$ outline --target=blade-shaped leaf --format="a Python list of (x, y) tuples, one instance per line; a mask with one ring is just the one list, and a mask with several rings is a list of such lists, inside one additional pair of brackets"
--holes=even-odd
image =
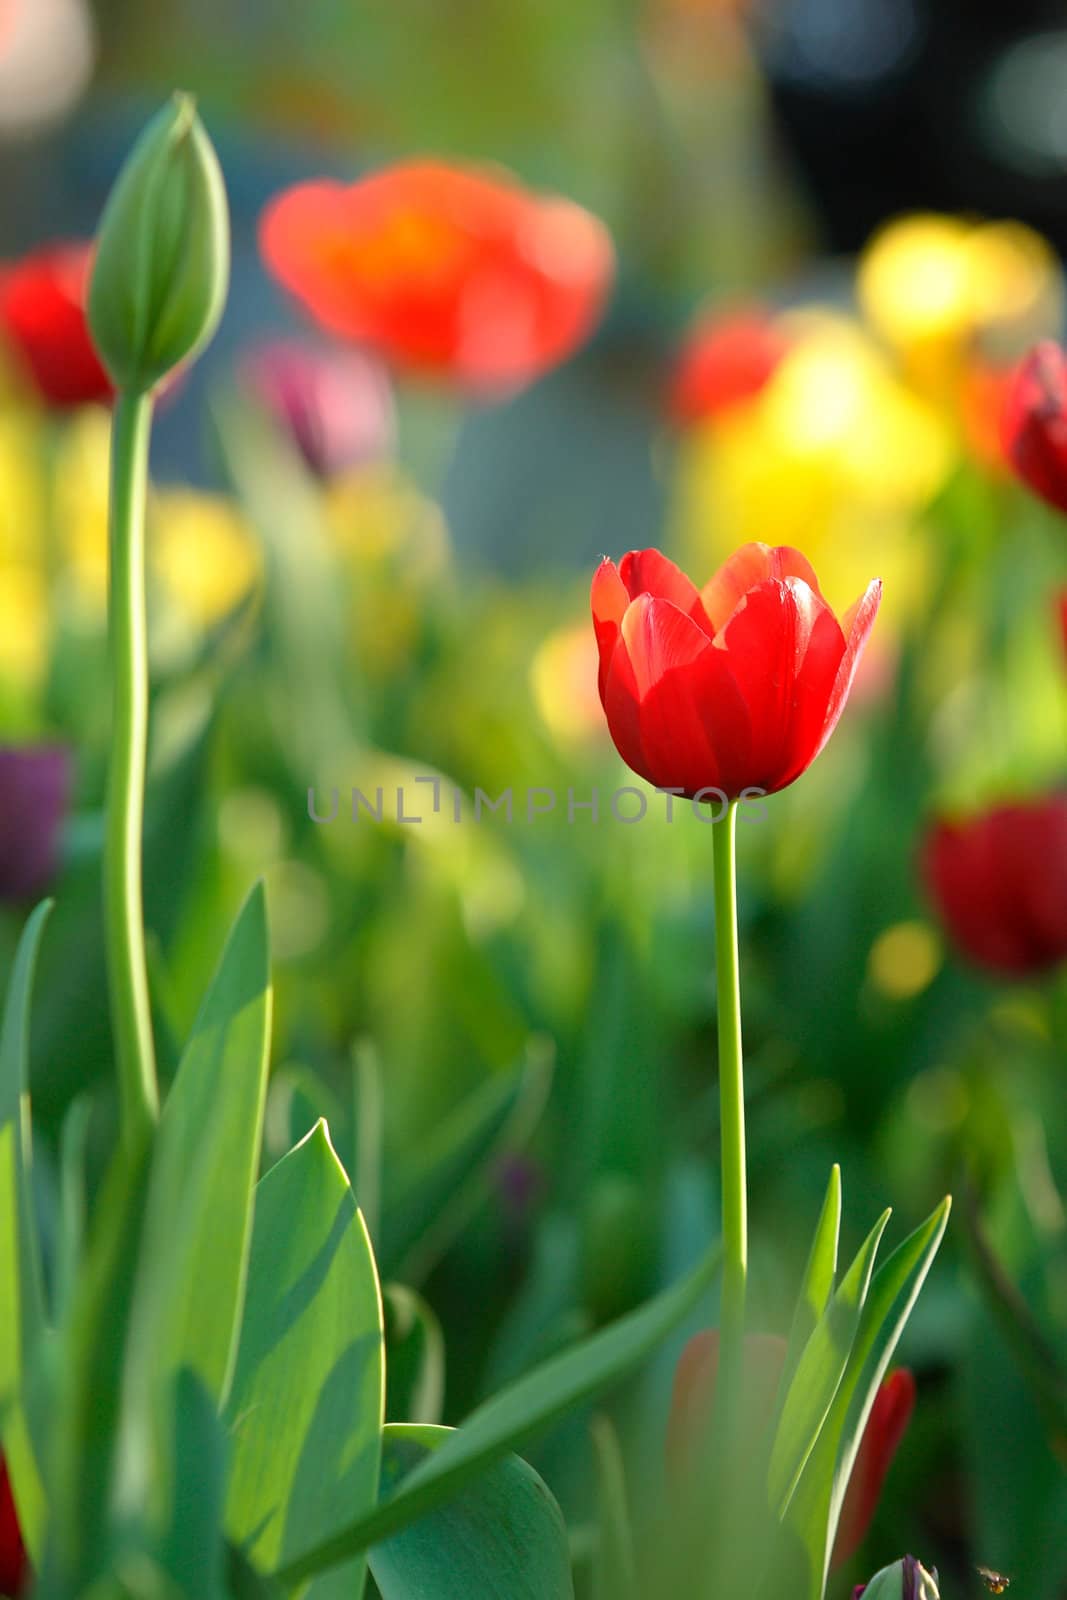
[(824, 1201), (816, 1228), (791, 1328), (779, 1393), (783, 1400), (805, 1347), (825, 1310), (834, 1286), (837, 1268), (842, 1197), (840, 1167), (835, 1163), (832, 1168)]
[(0, 1308), (0, 1413), (3, 1417), (3, 1446), (25, 1539), (32, 1552), (38, 1551), (43, 1513), (38, 1463), (31, 1437), (32, 1428), (27, 1409), (27, 1368), (31, 1353), (37, 1349), (45, 1324), (41, 1260), (30, 1187), (32, 1153), (28, 1093), (28, 1037), (31, 994), (39, 944), (52, 903), (46, 901), (33, 912), (22, 934), (10, 980), (0, 1035)]
[(768, 1474), (768, 1495), (779, 1517), (783, 1515), (810, 1454), (818, 1438), (844, 1374), (871, 1281), (876, 1253), (891, 1212), (885, 1211), (871, 1230), (805, 1346), (784, 1402), (773, 1443)]
[(271, 997), (265, 896), (261, 883), (251, 892), (235, 924), (189, 1040), (161, 1117), (153, 1162), (149, 1227), (163, 1265), (145, 1316), (154, 1316), (172, 1371), (188, 1365), (218, 1402), (225, 1397), (235, 1359), (251, 1232), (253, 1197), (261, 1146), (271, 1008)]
[(866, 1301), (847, 1370), (792, 1499), (771, 1558), (765, 1594), (789, 1592), (802, 1600), (822, 1600), (839, 1514), (866, 1421), (884, 1374), (939, 1246), (948, 1220), (950, 1201), (947, 1197), (929, 1218), (902, 1243), (875, 1274)]
[(716, 1246), (686, 1278), (649, 1303), (522, 1378), (479, 1407), (464, 1424), (379, 1507), (289, 1563), (276, 1575), (291, 1585), (389, 1537), (457, 1493), (503, 1455), (520, 1448), (574, 1408), (604, 1392), (640, 1362), (692, 1312), (715, 1278), (721, 1252)]
[[(234, 1382), (226, 1413), (232, 1432), (232, 1463), (226, 1513), (227, 1530), (257, 1566), (265, 1570), (290, 1558), (351, 1520), (365, 1516), (377, 1504), (384, 1388), (382, 1312), (375, 1265), (366, 1231), (323, 1121), (267, 1174), (258, 1186), (246, 1309)], [(359, 1596), (366, 1560), (354, 1550), (343, 1568), (314, 1583), (314, 1600)]]
[[(383, 1600), (467, 1600), (474, 1594), (506, 1595), (509, 1600), (574, 1600), (566, 1524), (555, 1500), (537, 1473), (520, 1457), (506, 1455), (460, 1493), (370, 1552), (370, 1567)], [(384, 1432), (383, 1491), (393, 1492), (404, 1476), (447, 1442), (452, 1430), (421, 1425), (389, 1425)]]

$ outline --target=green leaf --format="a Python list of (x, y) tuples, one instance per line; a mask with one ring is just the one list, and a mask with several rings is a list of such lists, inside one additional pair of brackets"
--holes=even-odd
[(822, 1316), (832, 1293), (837, 1271), (841, 1209), (841, 1187), (840, 1166), (835, 1163), (832, 1167), (824, 1202), (816, 1228), (791, 1328), (779, 1393), (784, 1398), (806, 1344)]
[[(472, 1600), (476, 1596), (500, 1595), (512, 1600), (573, 1600), (567, 1529), (557, 1503), (538, 1474), (516, 1455), (503, 1457), (463, 1491), (370, 1552), (370, 1568), (383, 1600)], [(426, 1426), (390, 1425), (384, 1435), (383, 1490), (394, 1491), (404, 1476), (445, 1445), (453, 1430)]]
[(872, 1277), (875, 1256), (891, 1212), (886, 1209), (865, 1240), (851, 1266), (808, 1340), (785, 1398), (774, 1439), (768, 1475), (768, 1495), (780, 1518), (784, 1513), (819, 1435), (845, 1372)]
[[(131, 1393), (127, 1387), (131, 1350), (131, 1332), (143, 1250), (150, 1167), (148, 1146), (132, 1152), (122, 1145), (116, 1155), (95, 1208), (92, 1237), (63, 1338), (50, 1452), (49, 1519), (43, 1569), (34, 1593), (44, 1600), (58, 1600), (86, 1589), (109, 1571), (144, 1514), (153, 1472), (155, 1443), (142, 1387)], [(123, 1484), (124, 1527), (120, 1534), (111, 1518), (119, 1481)]]
[(188, 1365), (219, 1403), (225, 1398), (235, 1360), (252, 1226), (252, 1206), (261, 1146), (271, 1011), (271, 998), (265, 897), (261, 883), (252, 891), (238, 917), (188, 1043), (160, 1119), (150, 1195), (150, 1228), (161, 1262), (151, 1308), (171, 1371)]
[(30, 1552), (38, 1552), (44, 1511), (36, 1451), (31, 1436), (32, 1420), (27, 1407), (28, 1369), (31, 1353), (37, 1350), (45, 1325), (42, 1267), (30, 1185), (32, 1153), (28, 1089), (28, 1040), (30, 1000), (38, 950), (51, 903), (46, 901), (33, 912), (22, 934), (10, 980), (0, 1035), (0, 1307), (0, 1413), (3, 1417), (3, 1446), (24, 1535)]
[(171, 1390), (171, 1464), (169, 1506), (162, 1537), (154, 1554), (161, 1569), (187, 1600), (222, 1600), (224, 1561), (222, 1514), (225, 1494), (226, 1440), (212, 1396), (189, 1368), (180, 1370)]
[(637, 1570), (627, 1497), (624, 1467), (618, 1436), (607, 1417), (597, 1417), (591, 1425), (598, 1472), (598, 1516), (600, 1535), (593, 1576), (593, 1600), (640, 1600)]
[[(303, 1141), (267, 1173), (258, 1186), (246, 1309), (234, 1382), (226, 1413), (232, 1434), (232, 1463), (226, 1511), (226, 1530), (257, 1566), (266, 1570), (291, 1558), (349, 1521), (364, 1517), (377, 1505), (384, 1389), (382, 1312), (373, 1253), (346, 1176), (332, 1149), (325, 1123), (320, 1121)], [(314, 1600), (359, 1596), (366, 1564), (360, 1549), (345, 1553), (346, 1566), (313, 1585)]]
[(863, 1431), (880, 1384), (944, 1234), (951, 1203), (948, 1197), (891, 1255), (874, 1276), (842, 1382), (792, 1498), (771, 1561), (766, 1594), (794, 1593), (798, 1600), (821, 1600), (842, 1504)]
[(721, 1252), (717, 1245), (690, 1274), (651, 1302), (525, 1376), (479, 1407), (431, 1458), (413, 1471), (400, 1488), (375, 1509), (281, 1568), (278, 1578), (293, 1585), (387, 1538), (459, 1492), (503, 1455), (518, 1449), (580, 1405), (596, 1398), (647, 1357), (659, 1342), (683, 1322), (709, 1288), (717, 1271)]
[(399, 1185), (391, 1193), (388, 1184), (383, 1197), (381, 1257), (392, 1275), (405, 1282), (419, 1283), (488, 1194), (491, 1168), (504, 1150), (525, 1143), (544, 1110), (552, 1078), (551, 1058), (539, 1053), (510, 1073), (494, 1076), (453, 1113), (434, 1134), (420, 1145), (415, 1162), (406, 1170)]
[(443, 1404), (445, 1375), (445, 1344), (439, 1321), (429, 1305), (416, 1293), (402, 1285), (386, 1285), (383, 1292), (386, 1348), (386, 1415), (391, 1421), (432, 1424), (439, 1420)]

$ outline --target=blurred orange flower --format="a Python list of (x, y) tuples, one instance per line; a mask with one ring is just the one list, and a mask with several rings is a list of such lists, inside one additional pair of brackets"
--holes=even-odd
[(402, 370), (440, 376), (485, 397), (517, 390), (571, 355), (593, 330), (604, 308), (614, 277), (614, 251), (607, 229), (587, 211), (565, 199), (532, 195), (508, 175), (426, 161), (396, 166), (347, 186), (326, 179), (299, 184), (273, 199), (261, 219), (260, 243), (268, 269), (328, 331), (374, 346)]

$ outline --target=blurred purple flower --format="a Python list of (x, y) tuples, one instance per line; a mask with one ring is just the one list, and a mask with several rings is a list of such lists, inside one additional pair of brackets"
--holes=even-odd
[(19, 901), (36, 897), (48, 887), (57, 872), (61, 828), (69, 806), (72, 772), (70, 752), (62, 746), (10, 747), (0, 747), (0, 901)]
[(289, 436), (311, 471), (321, 479), (390, 455), (394, 436), (394, 410), (390, 385), (384, 369), (375, 359), (357, 351), (324, 348), (306, 340), (282, 339), (263, 344), (246, 355), (239, 370), (243, 384)]
[(507, 1216), (512, 1222), (525, 1223), (544, 1188), (544, 1177), (541, 1165), (531, 1157), (521, 1152), (512, 1152), (502, 1158), (498, 1166), (496, 1176), (498, 1193)]

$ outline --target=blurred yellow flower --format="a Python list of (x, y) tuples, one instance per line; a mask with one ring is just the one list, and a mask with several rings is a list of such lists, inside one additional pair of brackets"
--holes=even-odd
[(334, 479), (327, 487), (325, 503), (329, 526), (341, 551), (362, 565), (399, 559), (412, 575), (435, 576), (448, 565), (449, 543), (445, 521), (439, 507), (420, 492), (399, 470), (387, 464), (359, 468)]
[(156, 579), (192, 622), (207, 626), (219, 621), (251, 591), (261, 574), (260, 548), (234, 504), (223, 496), (179, 488), (158, 489), (151, 502), (148, 546), (150, 567)]
[(41, 475), (37, 466), (41, 451), (38, 428), (33, 415), (12, 409), (0, 411), (0, 571), (10, 562), (32, 562), (38, 560), (43, 507)]
[(531, 688), (538, 711), (547, 728), (563, 745), (606, 737), (604, 717), (597, 688), (598, 656), (594, 632), (589, 622), (584, 620), (553, 632), (537, 650), (530, 667)]
[(108, 515), (110, 414), (102, 408), (81, 408), (65, 427), (55, 464), (54, 501), (59, 546), (65, 558), (67, 574), (79, 598), (103, 613), (106, 607), (108, 564)]
[(1040, 234), (1015, 222), (974, 223), (955, 217), (921, 214), (891, 222), (872, 237), (859, 262), (857, 285), (860, 304), (873, 329), (895, 350), (910, 381), (926, 393), (951, 401), (963, 364), (976, 350), (1003, 362), (1017, 357), (1036, 339), (1058, 331), (1063, 311), (1063, 280), (1055, 253)]
[(48, 640), (48, 604), (42, 575), (35, 566), (4, 563), (0, 572), (0, 672), (24, 684), (32, 684), (39, 679), (45, 665)]
[(783, 317), (792, 347), (754, 401), (691, 432), (682, 446), (679, 489), (680, 533), (686, 564), (709, 572), (735, 547), (749, 540), (801, 546), (818, 571), (828, 600), (837, 607), (849, 605), (874, 574), (885, 580), (884, 620), (907, 611), (922, 590), (927, 560), (913, 529), (919, 515), (944, 482), (955, 458), (951, 431), (936, 411), (897, 380), (884, 354), (853, 320), (817, 308)]

